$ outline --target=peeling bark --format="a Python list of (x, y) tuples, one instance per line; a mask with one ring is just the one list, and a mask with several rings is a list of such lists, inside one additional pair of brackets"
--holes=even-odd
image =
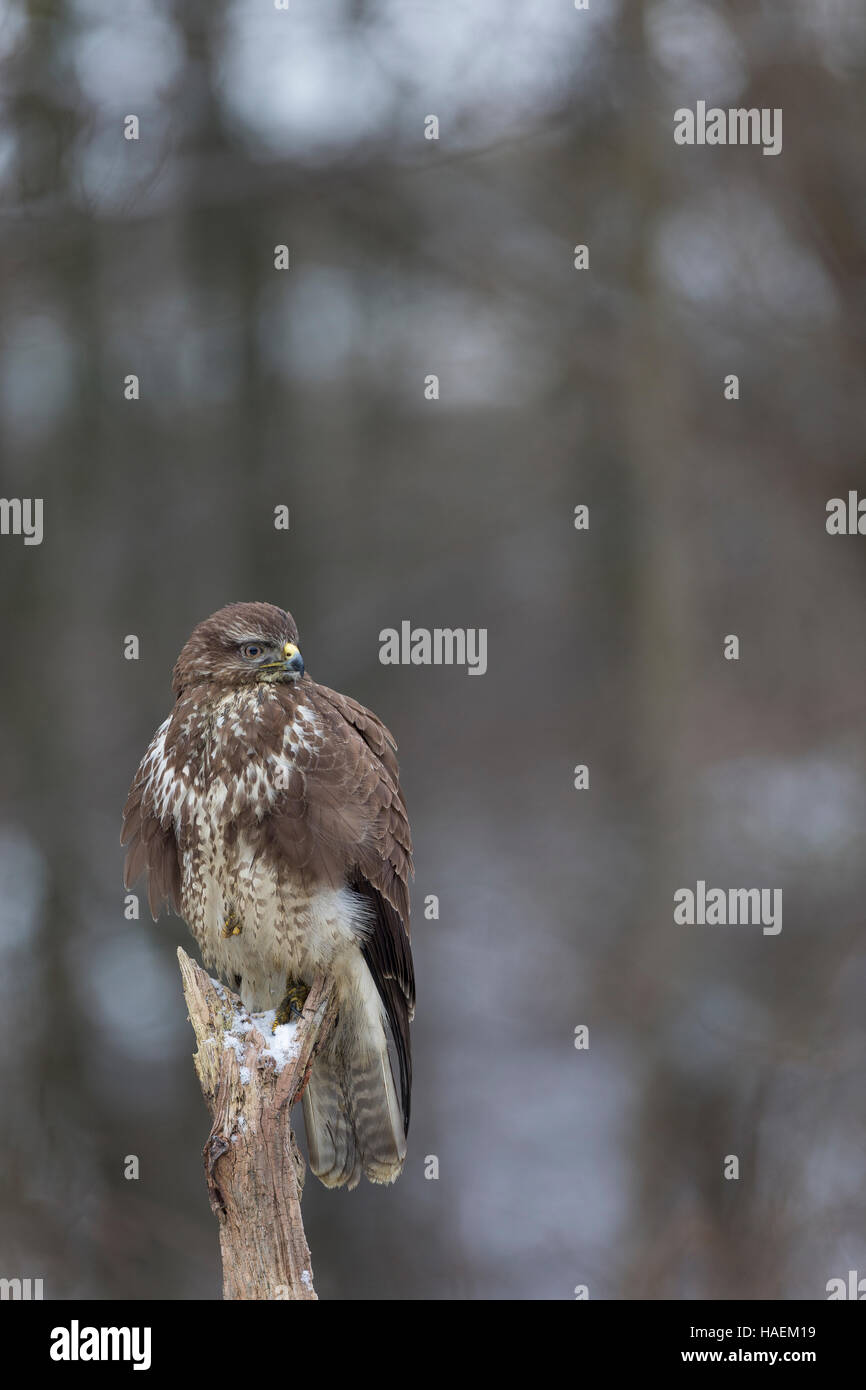
[(201, 1087), (214, 1121), (203, 1151), (210, 1200), (219, 1224), (225, 1300), (315, 1300), (311, 1259), (300, 1212), (305, 1166), (291, 1128), (291, 1109), (303, 1092), (315, 1054), (335, 1022), (336, 1004), (332, 992), (321, 975), (314, 980), (300, 1020), (271, 1033), (269, 1015), (249, 1015), (235, 994), (215, 982), (181, 949), (177, 950), (186, 1001), (198, 1048), (194, 1060)]

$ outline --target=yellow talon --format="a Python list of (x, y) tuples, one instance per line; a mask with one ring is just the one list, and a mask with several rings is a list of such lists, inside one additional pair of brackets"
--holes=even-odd
[(239, 919), (235, 913), (231, 912), (224, 922), (222, 933), (222, 938), (228, 938), (241, 934), (242, 930), (242, 925)]
[(305, 984), (287, 982), (287, 993), (276, 1011), (275, 1020), (271, 1030), (275, 1032), (277, 1027), (283, 1024), (296, 1021), (301, 1017), (310, 990)]

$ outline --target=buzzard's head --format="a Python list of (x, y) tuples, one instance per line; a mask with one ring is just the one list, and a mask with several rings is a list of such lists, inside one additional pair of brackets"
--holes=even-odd
[(173, 689), (176, 695), (205, 682), (222, 688), (241, 687), (266, 682), (299, 682), (304, 674), (304, 663), (297, 646), (298, 634), (294, 620), (288, 612), (267, 603), (236, 603), (221, 609), (196, 627), (181, 652), (173, 671)]

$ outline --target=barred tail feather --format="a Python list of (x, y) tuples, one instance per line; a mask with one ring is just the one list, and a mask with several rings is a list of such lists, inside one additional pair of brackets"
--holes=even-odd
[(332, 1061), (321, 1055), (314, 1064), (302, 1102), (310, 1166), (313, 1172), (325, 1186), (355, 1188), (360, 1180), (361, 1170), (353, 1126), (342, 1089), (337, 1079)]
[(362, 1171), (371, 1182), (392, 1183), (401, 1173), (406, 1151), (404, 1128), (388, 1051), (383, 1008), (369, 972), (360, 955), (347, 973), (338, 978), (340, 1012), (336, 1030), (314, 1064), (302, 1102), (310, 1163), (313, 1172), (327, 1187), (356, 1187)]
[(348, 1071), (347, 1092), (357, 1144), (364, 1174), (371, 1182), (392, 1183), (401, 1173), (406, 1151), (406, 1142), (387, 1047), (384, 1043), (381, 1050), (363, 1059), (356, 1060)]

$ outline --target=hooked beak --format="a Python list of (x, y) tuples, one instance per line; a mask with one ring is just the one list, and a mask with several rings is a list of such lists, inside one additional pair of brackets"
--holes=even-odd
[(292, 674), (299, 679), (303, 676), (305, 668), (303, 659), (297, 646), (290, 642), (285, 642), (283, 649), (283, 653), (284, 665), (287, 672)]

